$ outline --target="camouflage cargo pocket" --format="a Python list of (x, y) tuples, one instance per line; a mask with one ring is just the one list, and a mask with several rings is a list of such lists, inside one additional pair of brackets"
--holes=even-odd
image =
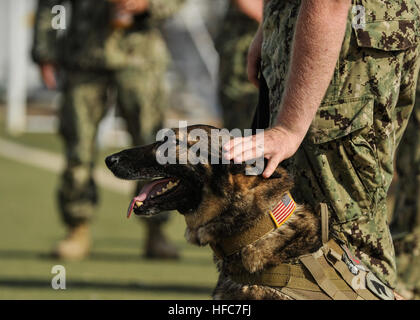
[(368, 215), (374, 212), (378, 201), (377, 190), (382, 184), (379, 163), (376, 149), (373, 122), (374, 99), (370, 96), (358, 98), (348, 98), (335, 101), (326, 101), (320, 106), (308, 132), (307, 139), (314, 147), (318, 164), (322, 166), (320, 175), (323, 182), (324, 191), (331, 200), (331, 205), (336, 213), (340, 222), (344, 222), (355, 219), (362, 215)]
[(352, 26), (356, 33), (357, 42), (360, 47), (365, 47), (374, 48), (387, 51), (393, 51), (404, 50), (412, 47), (419, 42), (420, 12), (420, 6), (418, 0), (395, 0), (391, 1), (377, 0), (352, 0), (353, 4)]
[(368, 96), (369, 97), (355, 98), (347, 98), (335, 101), (324, 101), (319, 108), (310, 128), (309, 137), (312, 143), (317, 144), (323, 143), (343, 137), (355, 131), (371, 125), (373, 124), (373, 106), (374, 102), (373, 98)]
[(354, 28), (357, 44), (359, 47), (372, 48), (387, 51), (399, 51), (408, 49), (416, 45), (419, 41), (419, 22), (414, 20), (394, 20), (392, 21), (378, 21), (367, 23), (364, 28)]

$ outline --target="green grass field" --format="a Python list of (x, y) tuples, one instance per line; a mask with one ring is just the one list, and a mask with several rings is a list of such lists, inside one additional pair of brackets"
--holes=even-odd
[[(188, 244), (183, 237), (185, 224), (181, 215), (174, 213), (165, 229), (168, 235), (180, 249), (182, 258), (176, 262), (146, 260), (141, 257), (144, 237), (144, 229), (138, 218), (126, 219), (124, 214), (131, 197), (101, 189), (101, 204), (92, 225), (93, 245), (91, 257), (81, 262), (64, 262), (50, 258), (49, 253), (55, 243), (64, 236), (65, 232), (56, 209), (55, 198), (55, 188), (58, 182), (58, 176), (48, 171), (25, 165), (0, 157), (0, 299), (209, 299), (217, 278), (216, 271), (209, 248), (199, 248)], [(35, 134), (12, 138), (17, 142), (57, 152), (61, 149), (56, 136)], [(51, 270), (54, 265), (63, 265), (66, 269), (66, 290), (54, 290), (51, 286)], [(5, 136), (3, 131), (0, 136)]]

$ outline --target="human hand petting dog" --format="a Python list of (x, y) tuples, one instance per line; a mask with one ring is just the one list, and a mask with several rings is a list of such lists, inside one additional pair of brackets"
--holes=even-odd
[(279, 164), (284, 160), (293, 156), (298, 149), (304, 137), (304, 136), (297, 134), (282, 126), (277, 126), (253, 136), (243, 138), (241, 137), (234, 138), (223, 146), (225, 153), (224, 157), (228, 160), (233, 160), (236, 162), (242, 162), (264, 156), (268, 161), (267, 165), (262, 175), (265, 178), (269, 178), (274, 172)]

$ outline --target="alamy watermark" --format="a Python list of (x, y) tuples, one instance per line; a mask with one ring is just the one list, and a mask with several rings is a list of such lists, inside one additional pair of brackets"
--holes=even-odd
[[(54, 30), (66, 30), (66, 10), (65, 6), (61, 5), (54, 5), (51, 10), (51, 13), (55, 15), (51, 21), (51, 25)], [(352, 12), (353, 16), (352, 25), (354, 29), (365, 29), (366, 25), (366, 11), (364, 5), (354, 5), (352, 8)]]
[(352, 11), (353, 17), (352, 24), (353, 28), (357, 30), (360, 29), (365, 29), (366, 25), (366, 11), (364, 6), (360, 5), (356, 5), (352, 7)]
[[(169, 164), (190, 164), (195, 165), (199, 163), (204, 164), (228, 164), (232, 161), (225, 159), (222, 147), (234, 137), (249, 137), (253, 147), (258, 151), (252, 159), (245, 161), (246, 166), (245, 171), (245, 175), (258, 175), (262, 173), (264, 168), (264, 158), (263, 154), (264, 146), (264, 130), (260, 129), (255, 130), (255, 132), (251, 129), (244, 129), (244, 136), (239, 128), (234, 130), (212, 128), (209, 135), (209, 131), (199, 128), (192, 129), (188, 133), (187, 126), (187, 121), (179, 121), (179, 126), (177, 134), (173, 129), (163, 129), (158, 132), (156, 136), (156, 141), (163, 141), (156, 152), (156, 159), (158, 163), (162, 165)], [(233, 150), (242, 153), (243, 143), (238, 143)], [(240, 164), (244, 161), (233, 159), (234, 164)], [(255, 138), (251, 139), (253, 133), (256, 133)]]
[(65, 6), (61, 5), (56, 5), (52, 7), (51, 12), (51, 13), (56, 15), (52, 17), (51, 23), (51, 27), (55, 30), (65, 30), (66, 28), (66, 11)]
[(65, 290), (66, 288), (66, 271), (64, 266), (60, 265), (54, 265), (51, 270), (51, 273), (56, 275), (52, 278), (51, 283), (51, 287), (55, 290)]

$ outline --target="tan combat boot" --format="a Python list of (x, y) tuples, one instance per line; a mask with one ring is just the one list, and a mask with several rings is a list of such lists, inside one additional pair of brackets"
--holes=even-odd
[(148, 233), (148, 237), (146, 243), (146, 248), (145, 252), (146, 252), (145, 256), (148, 258), (161, 259), (179, 259), (179, 254), (177, 248), (172, 244), (168, 240), (164, 235), (161, 228), (161, 224), (159, 223), (148, 222), (146, 225)]
[(53, 253), (56, 258), (67, 260), (80, 260), (84, 258), (89, 255), (91, 243), (90, 237), (89, 226), (86, 222), (75, 227), (70, 227), (67, 235), (65, 239), (59, 242)]

